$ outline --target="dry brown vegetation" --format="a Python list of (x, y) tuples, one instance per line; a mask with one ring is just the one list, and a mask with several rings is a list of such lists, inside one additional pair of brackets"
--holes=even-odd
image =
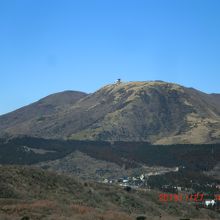
[(30, 105), (8, 114), (0, 116), (0, 137), (24, 135), (47, 138), (90, 140), (102, 140), (144, 141), (160, 144), (195, 143), (210, 143), (219, 141), (220, 113), (219, 96), (203, 93), (199, 91), (181, 86), (176, 84), (156, 81), (157, 82), (136, 82), (122, 83), (119, 85), (113, 84), (106, 86), (91, 94), (87, 95), (83, 93), (67, 92), (52, 95)]
[(25, 217), (23, 220), (96, 220), (135, 220), (138, 215), (144, 215), (148, 219), (159, 219), (160, 213), (164, 219), (177, 219), (180, 217), (191, 217), (191, 219), (206, 219), (210, 218), (215, 219), (219, 219), (219, 213), (202, 209), (197, 211), (194, 206), (186, 203), (160, 203), (158, 197), (158, 192), (154, 191), (139, 191), (133, 190), (129, 193), (123, 189), (116, 186), (111, 186), (95, 183), (84, 183), (72, 178), (35, 168), (11, 166), (0, 166), (0, 220), (20, 220)]

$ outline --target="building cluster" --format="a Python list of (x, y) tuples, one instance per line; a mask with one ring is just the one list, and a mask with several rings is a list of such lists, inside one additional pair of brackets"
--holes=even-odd
[[(192, 188), (188, 188), (184, 186), (176, 185), (168, 184), (170, 185), (162, 185), (160, 189), (159, 190), (163, 192), (164, 196), (168, 193), (179, 197), (184, 194), (184, 195), (189, 196), (188, 201), (191, 202), (196, 202), (196, 207), (199, 208), (220, 209), (220, 194), (215, 194), (207, 192), (202, 196), (202, 199), (200, 198), (201, 201), (194, 201), (195, 199), (195, 195), (199, 195), (202, 193), (196, 193), (196, 188), (200, 186), (197, 185), (192, 183)], [(143, 174), (136, 176), (130, 176), (132, 177), (127, 176), (116, 179), (113, 178), (109, 179), (107, 178), (103, 180), (103, 183), (108, 184), (113, 184), (118, 185), (128, 191), (132, 190), (133, 189), (140, 189), (151, 190), (152, 186), (148, 185), (149, 176), (154, 175), (155, 175), (155, 172), (151, 172), (146, 175), (147, 174)], [(206, 183), (201, 186), (208, 191), (208, 189), (213, 189), (218, 192), (219, 188), (220, 190), (220, 185), (216, 184), (210, 184)]]
[(136, 188), (147, 187), (147, 177), (143, 174), (142, 174), (138, 176), (134, 176), (132, 177), (126, 176), (121, 178), (115, 179), (107, 179), (107, 178), (103, 180), (103, 183), (110, 184), (116, 184), (123, 187), (127, 187)]

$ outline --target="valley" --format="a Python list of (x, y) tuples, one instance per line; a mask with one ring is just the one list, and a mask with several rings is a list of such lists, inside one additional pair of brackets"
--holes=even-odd
[[(144, 142), (105, 142), (60, 140), (25, 137), (11, 139), (2, 139), (0, 146), (1, 181), (0, 188), (3, 208), (0, 213), (10, 219), (12, 218), (13, 209), (16, 209), (16, 217), (28, 214), (33, 219), (55, 219), (58, 214), (60, 219), (68, 219), (65, 213), (77, 219), (88, 219), (87, 214), (91, 212), (95, 215), (90, 219), (95, 219), (101, 215), (105, 219), (113, 219), (117, 217), (124, 219), (135, 219), (139, 215), (144, 215), (146, 219), (153, 219), (162, 213), (163, 219), (176, 219), (180, 216), (188, 216), (192, 219), (204, 219), (208, 218), (217, 219), (219, 214), (218, 210), (207, 209), (202, 206), (196, 211), (196, 203), (192, 202), (177, 203), (167, 202), (163, 204), (159, 200), (160, 193), (189, 194), (203, 192), (211, 196), (219, 193), (220, 180), (206, 173), (216, 169), (220, 155), (219, 144), (205, 145), (175, 145), (166, 146), (154, 145)], [(71, 200), (71, 194), (77, 192), (79, 186), (90, 189), (84, 194), (88, 197), (91, 193), (92, 198), (87, 198), (87, 203), (83, 199), (79, 204), (76, 199)], [(99, 199), (104, 199), (106, 203), (110, 205), (107, 209), (97, 204), (93, 205), (89, 203), (94, 200), (101, 187), (104, 190), (99, 193)], [(123, 202), (115, 211), (113, 207), (118, 203), (118, 196), (122, 191), (128, 200), (123, 209)], [(76, 181), (78, 185), (70, 191), (65, 188), (69, 181)], [(130, 209), (127, 203), (140, 202), (137, 209), (134, 207)], [(79, 211), (77, 218), (72, 211), (72, 205), (78, 209), (87, 211)], [(108, 197), (104, 197), (108, 191), (114, 199), (111, 204)], [(30, 193), (27, 193), (29, 187), (33, 187), (40, 192), (30, 189)], [(161, 206), (170, 208), (164, 210)], [(122, 196), (119, 201), (124, 201)], [(143, 195), (147, 196), (143, 201)], [(77, 196), (82, 196), (80, 192)], [(31, 211), (34, 207), (35, 212)]]

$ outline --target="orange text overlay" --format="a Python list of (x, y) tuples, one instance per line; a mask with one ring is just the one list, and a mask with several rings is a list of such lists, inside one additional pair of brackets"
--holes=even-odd
[[(159, 196), (159, 201), (162, 202), (180, 202), (184, 201), (193, 202), (203, 202), (205, 197), (208, 196), (201, 193), (187, 195), (179, 194), (173, 194), (161, 193)], [(216, 194), (215, 196), (214, 194), (214, 199), (220, 201), (220, 194)]]

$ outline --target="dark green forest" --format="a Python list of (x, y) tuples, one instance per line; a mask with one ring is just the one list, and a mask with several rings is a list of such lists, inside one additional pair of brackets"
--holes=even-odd
[[(112, 142), (114, 143), (100, 141), (56, 140), (27, 137), (19, 137), (19, 138), (0, 140), (0, 164), (32, 164), (43, 161), (56, 159), (64, 157), (70, 153), (77, 150), (97, 159), (99, 159), (116, 163), (120, 165), (125, 165), (127, 168), (132, 167), (138, 167), (140, 163), (143, 163), (150, 166), (161, 166), (172, 167), (176, 166), (197, 171), (197, 170), (204, 171), (212, 169), (220, 160), (220, 144), (192, 145), (193, 144), (177, 145), (152, 145), (146, 142)], [(41, 149), (46, 150), (44, 154), (35, 153), (32, 149)]]

